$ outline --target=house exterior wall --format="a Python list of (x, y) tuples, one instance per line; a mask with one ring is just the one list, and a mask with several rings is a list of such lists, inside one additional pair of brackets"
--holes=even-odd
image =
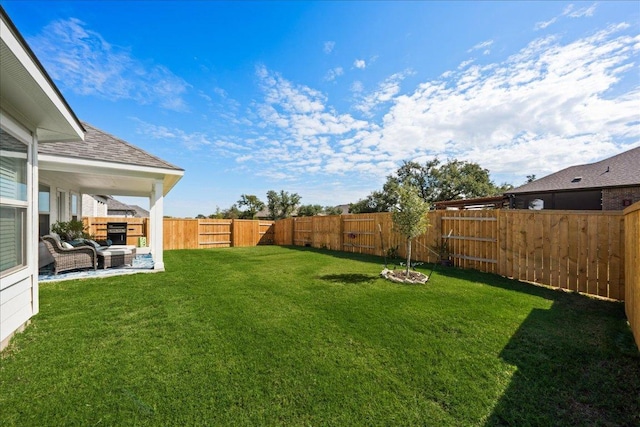
[(531, 202), (536, 199), (543, 200), (544, 204), (543, 209), (548, 210), (602, 210), (601, 199), (601, 190), (587, 190), (585, 191), (577, 191), (546, 193), (516, 194), (511, 202), (510, 207), (516, 209), (528, 209)]
[(106, 203), (103, 203), (97, 200), (93, 196), (86, 194), (82, 194), (82, 217), (103, 217), (108, 216), (107, 207)]
[[(640, 201), (640, 185), (635, 187), (603, 189), (602, 192), (602, 210), (622, 210), (630, 205)], [(629, 203), (626, 207), (624, 203), (625, 199)]]

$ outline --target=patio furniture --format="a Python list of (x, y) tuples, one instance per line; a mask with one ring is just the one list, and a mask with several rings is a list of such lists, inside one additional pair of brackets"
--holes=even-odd
[(97, 269), (98, 264), (96, 251), (93, 247), (83, 246), (68, 248), (63, 247), (62, 243), (59, 236), (55, 234), (46, 235), (41, 238), (44, 244), (53, 258), (54, 274), (56, 275), (63, 271), (86, 268), (90, 268)]
[(116, 245), (118, 246), (102, 247), (98, 248), (96, 251), (98, 258), (98, 267), (104, 269), (124, 265), (131, 265), (136, 255), (136, 250), (135, 246)]

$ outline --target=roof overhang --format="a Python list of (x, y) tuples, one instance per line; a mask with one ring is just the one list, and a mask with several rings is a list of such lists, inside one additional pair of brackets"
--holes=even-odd
[(0, 9), (0, 107), (9, 114), (32, 129), (36, 130), (39, 142), (56, 141), (79, 141), (84, 139), (84, 130), (81, 124), (27, 44), (1, 7)]
[(184, 171), (179, 170), (150, 167), (65, 157), (39, 154), (38, 159), (40, 179), (64, 183), (67, 188), (76, 188), (80, 192), (86, 194), (102, 194), (126, 196), (149, 197), (154, 188), (155, 181), (161, 180), (163, 184), (163, 195), (167, 194), (184, 175)]

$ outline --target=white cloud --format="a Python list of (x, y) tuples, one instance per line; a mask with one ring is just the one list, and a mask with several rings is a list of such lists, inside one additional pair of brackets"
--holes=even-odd
[(486, 54), (491, 51), (488, 48), (492, 46), (494, 42), (493, 40), (487, 40), (477, 44), (467, 51), (469, 53), (478, 50), (484, 50), (485, 54)]
[(362, 82), (360, 81), (354, 81), (350, 87), (350, 89), (352, 92), (359, 93), (363, 91), (364, 90), (364, 86)]
[(565, 17), (574, 18), (592, 17), (596, 9), (596, 3), (593, 3), (592, 5), (575, 10), (575, 4), (570, 4), (563, 10), (561, 14), (546, 21), (539, 22), (535, 24), (534, 29), (537, 30), (545, 29), (555, 23), (560, 19)]
[(327, 41), (324, 43), (323, 52), (326, 54), (331, 54), (335, 47), (335, 42), (333, 41)]
[(618, 34), (626, 25), (619, 25), (562, 46), (554, 36), (535, 40), (503, 63), (476, 66), (450, 73), (449, 79), (424, 82), (413, 94), (396, 96), (392, 107), (385, 116), (377, 147), (395, 159), (440, 154), (475, 161), (495, 173), (522, 174), (531, 173), (544, 174), (568, 166), (598, 159), (638, 143), (640, 129), (635, 125), (640, 119), (637, 101), (640, 97), (640, 90), (637, 86), (618, 96), (612, 96), (611, 91), (625, 74), (638, 72), (632, 61), (637, 59), (640, 48), (640, 37)]
[(408, 76), (414, 73), (411, 69), (392, 75), (379, 84), (377, 90), (363, 97), (360, 101), (354, 108), (358, 110), (367, 116), (371, 116), (374, 109), (381, 104), (386, 103), (393, 100), (396, 95), (400, 92), (400, 86), (403, 80)]
[(324, 79), (326, 81), (333, 81), (338, 77), (344, 74), (344, 71), (342, 67), (336, 67), (334, 68), (329, 70), (325, 76)]
[(595, 3), (590, 6), (576, 10), (577, 11), (569, 11), (566, 15), (572, 18), (591, 17), (594, 13), (596, 8), (596, 4)]
[[(640, 37), (632, 32), (627, 24), (620, 24), (581, 38), (567, 41), (554, 35), (537, 38), (503, 61), (483, 64), (467, 61), (433, 79), (425, 80), (410, 91), (403, 90), (402, 84), (413, 71), (408, 70), (388, 76), (370, 93), (365, 92), (361, 81), (352, 82), (351, 90), (357, 102), (353, 109), (364, 114), (365, 120), (337, 111), (326, 94), (309, 86), (298, 84), (263, 66), (258, 66), (255, 72), (263, 95), (250, 106), (253, 122), (243, 126), (245, 138), (193, 134), (190, 139), (178, 130), (159, 127), (148, 128), (148, 132), (169, 141), (208, 141), (202, 147), (228, 159), (231, 167), (269, 180), (286, 181), (286, 187), (305, 196), (327, 192), (325, 204), (333, 204), (336, 196), (349, 196), (338, 201), (354, 201), (380, 186), (386, 175), (394, 171), (402, 160), (424, 161), (435, 156), (473, 161), (490, 170), (494, 175), (516, 177), (510, 181), (518, 185), (528, 173), (541, 176), (568, 166), (598, 160), (640, 144), (639, 111), (640, 88), (636, 80), (640, 51)], [(329, 178), (343, 182), (342, 186), (331, 187), (327, 183)], [(480, 51), (492, 45), (477, 46)], [(314, 196), (309, 202), (322, 202)]]
[(365, 69), (366, 67), (366, 63), (364, 59), (356, 59), (354, 62), (353, 66), (359, 69)]
[(81, 95), (93, 95), (111, 100), (130, 99), (142, 104), (156, 104), (166, 109), (177, 111), (187, 111), (188, 107), (183, 97), (190, 85), (162, 65), (145, 65), (134, 57), (128, 50), (111, 45), (98, 33), (87, 28), (86, 24), (78, 19), (71, 18), (52, 22), (45, 27), (41, 34), (29, 39), (30, 44), (57, 84)]
[(165, 126), (155, 125), (136, 118), (131, 118), (138, 123), (136, 131), (137, 133), (153, 139), (162, 140), (171, 143), (176, 143), (190, 150), (196, 150), (212, 144), (207, 135), (200, 132), (195, 132), (189, 133), (182, 130), (174, 128), (172, 129)]

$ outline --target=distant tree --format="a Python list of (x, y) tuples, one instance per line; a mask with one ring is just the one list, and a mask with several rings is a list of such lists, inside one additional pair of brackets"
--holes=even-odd
[(494, 195), (498, 195), (503, 194), (513, 189), (515, 187), (511, 184), (507, 183), (503, 183), (496, 187), (496, 194)]
[(460, 161), (455, 159), (442, 163), (437, 157), (422, 164), (412, 161), (403, 163), (393, 175), (389, 175), (381, 191), (374, 191), (364, 199), (350, 205), (350, 212), (355, 213), (384, 212), (389, 211), (398, 204), (398, 187), (405, 183), (414, 187), (422, 199), (428, 203), (465, 198), (471, 198), (498, 195), (513, 187), (509, 184), (502, 184), (498, 187), (490, 180), (489, 171), (472, 162)]
[(217, 205), (216, 208), (216, 212), (208, 216), (209, 219), (220, 219), (224, 218), (224, 215), (220, 208)]
[(205, 219), (206, 217), (206, 216), (202, 214), (198, 214), (196, 217), (196, 219)]
[(524, 183), (530, 183), (536, 180), (537, 179), (535, 174), (531, 174), (526, 176), (526, 182)]
[(241, 195), (241, 199), (237, 202), (238, 206), (246, 206), (246, 210), (241, 213), (241, 218), (248, 219), (254, 219), (256, 215), (260, 210), (264, 209), (265, 205), (257, 196), (244, 194)]
[(314, 216), (323, 213), (323, 208), (322, 206), (317, 204), (315, 205), (308, 204), (310, 205), (302, 205), (298, 208), (298, 212), (297, 215), (302, 217), (305, 216)]
[(374, 191), (364, 199), (362, 199), (355, 203), (350, 204), (349, 208), (349, 212), (354, 214), (363, 213), (388, 212), (397, 203), (397, 182), (389, 180), (385, 183), (382, 191)]
[(239, 209), (236, 204), (234, 204), (229, 208), (227, 209), (222, 211), (223, 217), (225, 219), (237, 219), (241, 218), (242, 213)]
[(324, 213), (327, 215), (341, 215), (343, 212), (343, 210), (339, 207), (325, 206), (324, 209)]
[(394, 229), (406, 238), (406, 246), (407, 258), (406, 275), (408, 278), (411, 259), (411, 251), (412, 239), (424, 233), (428, 225), (428, 218), (426, 214), (429, 210), (429, 204), (421, 198), (419, 191), (415, 186), (406, 183), (399, 186), (397, 191), (398, 203), (392, 209), (392, 220), (394, 225)]
[(278, 192), (271, 190), (267, 192), (267, 208), (272, 219), (276, 220), (290, 217), (300, 202), (301, 198), (297, 193), (289, 193), (283, 190), (278, 193)]

